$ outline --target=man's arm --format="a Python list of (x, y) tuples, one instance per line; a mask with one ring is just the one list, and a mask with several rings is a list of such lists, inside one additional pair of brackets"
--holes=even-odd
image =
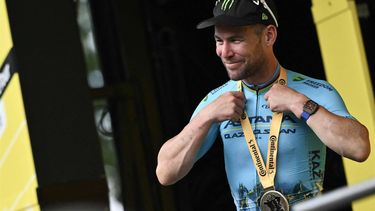
[(370, 153), (370, 147), (369, 136), (367, 128), (357, 121), (349, 118), (338, 116), (326, 110), (325, 108), (321, 107), (318, 111), (307, 120), (307, 123), (310, 127), (321, 140), (329, 147), (337, 153), (343, 156), (359, 162), (365, 161), (368, 157)]
[[(308, 125), (325, 145), (333, 150), (337, 153), (343, 156), (356, 161), (361, 162), (365, 161), (368, 157), (370, 153), (370, 145), (369, 136), (367, 128), (357, 121), (352, 119), (339, 116), (332, 113), (323, 107), (321, 105), (317, 112), (311, 116), (307, 121)], [(303, 110), (303, 106), (309, 99), (304, 95), (288, 87), (279, 85), (274, 85), (265, 96), (265, 98), (269, 105), (271, 110), (281, 112), (292, 111), (299, 119)]]
[(179, 134), (165, 142), (161, 148), (158, 155), (158, 166), (157, 164), (156, 172), (159, 182), (164, 185), (168, 185), (173, 184), (182, 178), (188, 173), (195, 163), (196, 155), (200, 148), (204, 139), (213, 123), (231, 119), (239, 119), (243, 111), (245, 103), (244, 97), (241, 92), (227, 92), (205, 107), (189, 122)]

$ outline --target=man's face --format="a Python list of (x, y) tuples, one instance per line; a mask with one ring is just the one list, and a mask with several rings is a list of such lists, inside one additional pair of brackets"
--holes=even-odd
[(264, 48), (262, 44), (263, 28), (257, 25), (236, 27), (234, 26), (224, 26), (220, 25), (215, 27), (216, 53), (221, 59), (227, 71), (229, 78), (233, 80), (241, 80), (253, 77), (258, 74), (265, 62), (265, 55)]

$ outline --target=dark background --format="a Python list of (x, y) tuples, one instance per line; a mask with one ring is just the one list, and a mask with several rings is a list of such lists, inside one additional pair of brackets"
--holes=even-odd
[[(42, 0), (29, 1), (7, 0), (7, 5), (30, 134), (38, 180), (38, 198), (42, 206), (81, 200), (96, 201), (107, 194), (104, 171), (92, 111), (92, 101), (103, 99), (107, 100), (112, 122), (115, 151), (121, 181), (118, 185), (122, 190), (121, 198), (126, 210), (147, 211), (171, 211), (234, 210), (234, 205), (225, 176), (221, 139), (217, 140), (211, 150), (198, 162), (187, 176), (173, 186), (163, 187), (158, 183), (155, 173), (157, 153), (164, 142), (178, 133), (188, 122), (193, 111), (203, 97), (210, 91), (228, 80), (225, 70), (216, 54), (212, 29), (195, 30), (196, 23), (211, 16), (214, 1), (148, 0), (131, 1), (115, 0), (89, 0), (98, 59), (105, 83), (103, 88), (91, 88), (87, 86), (85, 60), (77, 22), (77, 1), (58, 0), (54, 1)], [(274, 0), (278, 9), (279, 22), (278, 37), (275, 46), (275, 53), (281, 65), (287, 68), (320, 79), (325, 79), (324, 70), (317, 37), (311, 13), (311, 2), (298, 0)], [(367, 6), (367, 15), (361, 12), (359, 18), (372, 79), (374, 83), (374, 16), (374, 3), (369, 0), (357, 0), (357, 5)], [(329, 190), (346, 184), (341, 158), (328, 149), (325, 182), (325, 189)]]

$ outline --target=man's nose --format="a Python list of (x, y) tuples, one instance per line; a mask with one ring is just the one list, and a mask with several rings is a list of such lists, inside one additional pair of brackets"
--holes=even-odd
[(225, 42), (224, 42), (221, 47), (221, 55), (219, 56), (226, 58), (231, 57), (233, 54), (233, 52), (230, 44)]

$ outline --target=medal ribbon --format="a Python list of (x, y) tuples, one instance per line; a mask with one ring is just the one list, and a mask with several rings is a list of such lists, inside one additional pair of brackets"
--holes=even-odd
[[(273, 112), (272, 120), (269, 137), (268, 144), (267, 164), (265, 165), (254, 134), (247, 114), (245, 109), (240, 119), (247, 145), (253, 161), (255, 167), (259, 176), (262, 185), (264, 189), (274, 189), (274, 181), (276, 173), (276, 167), (278, 144), (279, 133), (283, 116), (283, 112)], [(275, 83), (278, 83), (282, 85), (287, 85), (287, 76), (285, 70), (281, 67), (279, 76)], [(238, 80), (237, 87), (238, 91), (242, 91), (242, 82)]]

